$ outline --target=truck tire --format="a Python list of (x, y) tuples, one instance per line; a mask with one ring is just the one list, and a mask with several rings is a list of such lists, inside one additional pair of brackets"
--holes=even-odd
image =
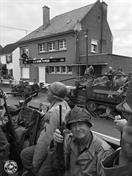
[(86, 106), (86, 108), (88, 111), (95, 112), (97, 108), (97, 104), (95, 102), (91, 101), (87, 101)]

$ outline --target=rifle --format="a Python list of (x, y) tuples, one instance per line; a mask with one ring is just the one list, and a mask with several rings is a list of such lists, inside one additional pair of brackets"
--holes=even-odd
[(37, 141), (38, 133), (40, 127), (40, 123), (42, 118), (42, 116), (38, 110), (33, 110), (33, 117), (35, 121), (34, 120), (34, 125), (32, 130), (31, 131), (31, 135), (29, 141), (29, 145), (32, 146), (30, 145), (35, 145)]
[(6, 129), (8, 132), (8, 136), (10, 139), (9, 144), (10, 142), (10, 155), (11, 159), (15, 160), (17, 163), (19, 168), (23, 167), (22, 166), (22, 163), (20, 157), (20, 148), (18, 143), (17, 140), (16, 134), (14, 129), (13, 126), (10, 113), (9, 112), (6, 100), (7, 98), (5, 95), (4, 91), (1, 89), (0, 90), (1, 99), (2, 97), (4, 101), (4, 107), (7, 115), (8, 121), (6, 128)]
[[(63, 176), (63, 175), (65, 171), (65, 163), (64, 154), (64, 150), (63, 143), (57, 143), (57, 148), (56, 148), (58, 160), (59, 169), (58, 167), (58, 176)], [(61, 131), (61, 135), (63, 135), (63, 131), (64, 127), (62, 121), (62, 105), (59, 105), (59, 118), (60, 116), (59, 120), (60, 124), (59, 125), (59, 130)]]

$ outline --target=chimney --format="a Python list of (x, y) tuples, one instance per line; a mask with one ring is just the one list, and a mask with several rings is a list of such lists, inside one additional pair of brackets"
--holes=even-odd
[(43, 29), (45, 29), (50, 23), (50, 9), (46, 6), (44, 6), (43, 9)]
[(102, 2), (102, 10), (103, 16), (106, 20), (107, 18), (107, 7), (108, 5), (104, 2)]

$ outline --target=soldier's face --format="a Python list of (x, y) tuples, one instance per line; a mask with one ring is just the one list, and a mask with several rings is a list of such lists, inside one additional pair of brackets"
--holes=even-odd
[(70, 125), (70, 126), (72, 133), (73, 134), (75, 138), (80, 139), (86, 137), (90, 132), (90, 128), (87, 123), (83, 122), (77, 122)]

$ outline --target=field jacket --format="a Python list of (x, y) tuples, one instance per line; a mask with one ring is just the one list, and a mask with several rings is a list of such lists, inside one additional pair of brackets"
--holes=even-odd
[(118, 150), (116, 151), (105, 159), (102, 163), (102, 165), (104, 172), (104, 176), (132, 176), (132, 162), (129, 162), (131, 163), (125, 165), (121, 165), (121, 166), (117, 164), (115, 164), (119, 157), (119, 154), (120, 150)]
[(9, 155), (9, 144), (3, 131), (0, 126), (0, 160), (7, 159)]
[[(70, 165), (65, 174), (65, 176), (103, 176), (103, 174), (101, 164), (101, 160), (102, 160), (113, 152), (113, 150), (110, 145), (109, 145), (104, 141), (96, 136), (97, 135), (92, 134), (93, 136), (93, 138), (89, 147), (86, 144), (85, 150), (79, 154), (78, 153), (78, 148), (74, 141), (75, 140), (71, 138), (73, 137), (66, 137), (65, 142), (65, 158), (68, 158), (69, 154), (70, 155), (69, 160), (69, 165)], [(69, 159), (66, 159), (67, 160)]]
[(36, 172), (38, 170), (42, 163), (46, 158), (48, 150), (48, 149), (53, 138), (53, 134), (58, 127), (59, 129), (59, 120), (60, 116), (59, 111), (59, 105), (62, 105), (62, 122), (65, 122), (65, 118), (66, 114), (70, 111), (70, 107), (68, 105), (66, 101), (62, 101), (53, 105), (45, 115), (45, 122), (43, 130), (41, 132), (36, 145), (34, 154), (33, 159), (33, 166)]

